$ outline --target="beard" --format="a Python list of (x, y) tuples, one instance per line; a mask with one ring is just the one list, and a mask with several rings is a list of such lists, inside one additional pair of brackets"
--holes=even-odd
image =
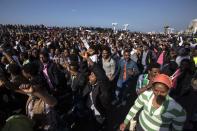
[(157, 103), (161, 104), (162, 103), (165, 101), (166, 97), (164, 96), (158, 95), (156, 98)]

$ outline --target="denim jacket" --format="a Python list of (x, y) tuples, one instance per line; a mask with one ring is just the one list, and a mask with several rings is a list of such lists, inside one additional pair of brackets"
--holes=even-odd
[[(139, 72), (136, 62), (134, 62), (134, 61), (130, 59), (128, 62), (123, 59), (122, 58), (119, 62), (119, 66), (118, 64), (119, 68), (118, 70), (119, 74), (119, 78), (117, 84), (117, 86), (121, 88), (123, 85), (125, 83), (130, 79), (135, 76), (139, 74)], [(124, 66), (126, 62), (126, 73), (127, 71), (126, 76), (126, 80), (123, 79), (124, 71)], [(135, 74), (131, 76), (131, 75), (128, 74), (128, 70), (132, 70), (135, 71)]]

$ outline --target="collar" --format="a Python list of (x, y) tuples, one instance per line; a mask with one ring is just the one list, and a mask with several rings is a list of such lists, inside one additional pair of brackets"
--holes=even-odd
[(47, 68), (49, 66), (49, 62), (45, 63), (43, 63), (44, 68)]
[(96, 85), (97, 85), (97, 83), (93, 85), (90, 85), (90, 88), (92, 92), (94, 90)]
[(95, 87), (97, 85), (97, 81), (95, 84), (91, 85), (91, 86)]
[(126, 63), (129, 63), (131, 61), (130, 57), (128, 61), (127, 62), (124, 58), (124, 62)]
[(101, 59), (105, 62), (108, 61), (110, 61), (111, 58), (110, 57), (106, 59), (102, 59), (104, 58)]
[(144, 74), (144, 79), (148, 79), (149, 81), (149, 75), (148, 74)]
[[(166, 99), (161, 105), (158, 109), (157, 108), (153, 114), (154, 115), (160, 115), (167, 109), (169, 102), (169, 94), (168, 96), (167, 94)], [(151, 111), (152, 103), (154, 96), (153, 91), (150, 97), (149, 96), (148, 109), (149, 114)]]

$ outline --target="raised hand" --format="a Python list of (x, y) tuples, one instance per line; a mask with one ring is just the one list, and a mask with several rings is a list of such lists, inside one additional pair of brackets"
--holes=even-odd
[(88, 53), (86, 52), (81, 52), (80, 55), (83, 59), (87, 60), (88, 56)]
[(28, 94), (33, 94), (35, 92), (35, 88), (34, 90), (33, 87), (29, 84), (23, 84), (19, 86), (19, 89), (25, 93)]
[(5, 84), (5, 82), (1, 80), (0, 81), (0, 87)]
[(126, 129), (126, 125), (123, 123), (122, 123), (119, 128), (120, 131), (124, 131)]

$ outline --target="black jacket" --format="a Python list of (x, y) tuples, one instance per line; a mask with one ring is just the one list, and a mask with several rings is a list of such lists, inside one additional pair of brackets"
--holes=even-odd
[(81, 93), (87, 81), (87, 75), (83, 73), (79, 72), (75, 77), (73, 81), (72, 80), (72, 76), (69, 76), (68, 80), (68, 84), (67, 85), (71, 88), (72, 92), (74, 92), (78, 94), (82, 94)]
[(91, 69), (91, 71), (96, 75), (97, 81), (96, 86), (95, 84), (94, 90), (92, 90), (91, 89), (91, 85), (88, 83), (83, 91), (83, 97), (85, 98), (86, 102), (88, 101), (90, 93), (92, 91), (92, 93), (93, 103), (96, 108), (101, 114), (101, 116), (106, 116), (108, 111), (110, 107), (111, 99), (110, 86), (109, 81), (106, 75), (105, 74), (104, 70), (101, 68), (96, 64), (95, 63)]
[[(49, 62), (47, 66), (48, 66), (47, 68), (47, 72), (49, 76), (50, 80), (52, 84), (55, 89), (53, 93), (51, 94), (55, 93), (55, 95), (59, 95), (64, 93), (65, 90), (67, 90), (67, 87), (65, 75), (62, 71), (60, 71), (55, 63), (51, 62)], [(43, 73), (43, 65), (41, 68), (41, 72)], [(43, 75), (44, 77), (44, 74)]]
[(151, 65), (149, 64), (154, 63), (155, 59), (155, 56), (153, 55), (155, 55), (153, 51), (151, 50), (149, 50), (146, 58), (146, 65)]

